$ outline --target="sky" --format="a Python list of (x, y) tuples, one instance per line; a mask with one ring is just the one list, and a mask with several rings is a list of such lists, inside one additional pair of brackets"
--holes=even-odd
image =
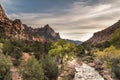
[(13, 20), (17, 18), (22, 20), (23, 24), (27, 24), (29, 26), (34, 27), (32, 28), (42, 27), (47, 24), (49, 24), (55, 31), (60, 33), (61, 38), (76, 40), (85, 41), (91, 37), (95, 32), (102, 30), (110, 26), (116, 22), (120, 19), (120, 0), (0, 0), (0, 3), (3, 7), (9, 18)]

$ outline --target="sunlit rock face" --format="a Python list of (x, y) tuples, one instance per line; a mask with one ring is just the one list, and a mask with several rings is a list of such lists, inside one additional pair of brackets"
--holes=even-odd
[(75, 69), (76, 71), (75, 76), (75, 80), (104, 80), (104, 79), (94, 68), (89, 66), (86, 64), (81, 64), (83, 65), (76, 66)]

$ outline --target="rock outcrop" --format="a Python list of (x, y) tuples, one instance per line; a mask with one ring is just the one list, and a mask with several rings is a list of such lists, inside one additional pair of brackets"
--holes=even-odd
[(7, 17), (1, 5), (0, 6), (0, 21), (4, 21)]
[(92, 44), (97, 43), (101, 43), (110, 39), (110, 37), (115, 31), (116, 30), (119, 28), (120, 28), (120, 19), (118, 22), (107, 28), (101, 31), (94, 33), (93, 37), (92, 37), (84, 43), (91, 43)]
[(20, 19), (16, 19), (13, 21), (9, 19), (6, 15), (4, 10), (3, 9), (1, 5), (0, 6), (0, 37), (7, 38), (15, 38), (24, 40), (35, 41), (45, 42), (50, 41), (55, 41), (59, 39), (60, 39), (60, 37), (59, 33), (56, 33), (48, 24), (41, 28), (35, 28), (35, 29), (31, 27), (26, 26), (28, 25), (22, 24), (22, 21)]

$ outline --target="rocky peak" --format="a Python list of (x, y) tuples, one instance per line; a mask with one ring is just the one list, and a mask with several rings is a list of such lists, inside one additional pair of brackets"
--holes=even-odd
[(43, 29), (44, 32), (50, 34), (51, 33), (55, 33), (55, 32), (48, 24), (44, 26)]
[(48, 25), (43, 26), (45, 27), (39, 28), (34, 29), (35, 34), (43, 36), (44, 34), (44, 38), (51, 40), (55, 40), (60, 39), (60, 37), (59, 33), (57, 33), (47, 24)]
[(15, 24), (17, 24), (21, 25), (22, 23), (20, 19), (16, 19), (12, 22)]
[(13, 28), (18, 31), (19, 31), (19, 34), (23, 29), (22, 23), (20, 19), (15, 19), (13, 22)]
[(49, 29), (50, 28), (49, 24), (46, 24), (44, 27), (44, 28)]

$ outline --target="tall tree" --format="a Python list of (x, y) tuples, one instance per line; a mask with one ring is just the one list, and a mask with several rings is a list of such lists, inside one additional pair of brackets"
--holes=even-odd
[(65, 59), (69, 59), (74, 57), (76, 49), (76, 46), (74, 44), (67, 42), (64, 40), (59, 40), (55, 43), (54, 43), (51, 49), (50, 51), (49, 49), (49, 55), (54, 57), (58, 59), (62, 59), (61, 63), (63, 63), (63, 62), (64, 57)]

